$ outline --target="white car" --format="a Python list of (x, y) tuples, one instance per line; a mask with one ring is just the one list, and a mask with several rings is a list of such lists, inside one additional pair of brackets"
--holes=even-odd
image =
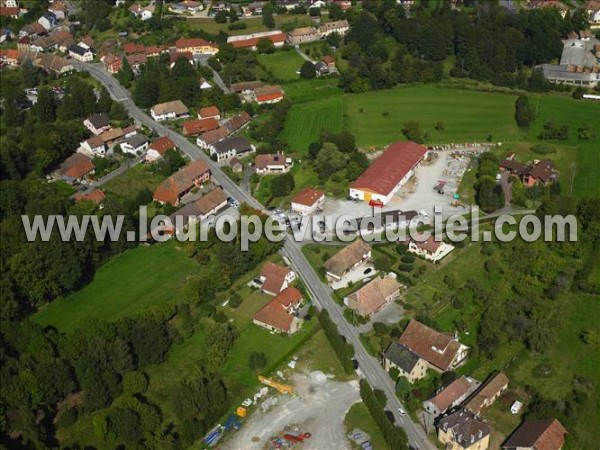
[(398, 410), (398, 412), (401, 416), (405, 416), (406, 414), (405, 410), (402, 408), (398, 408), (397, 412)]

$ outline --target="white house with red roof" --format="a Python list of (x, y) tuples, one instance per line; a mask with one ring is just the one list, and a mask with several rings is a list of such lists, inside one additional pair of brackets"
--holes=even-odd
[(455, 247), (442, 241), (436, 241), (434, 236), (430, 236), (424, 240), (419, 240), (411, 239), (408, 246), (408, 251), (424, 258), (430, 261), (435, 262), (439, 261), (451, 252)]
[(293, 198), (291, 204), (291, 210), (303, 216), (310, 215), (322, 208), (325, 198), (325, 192), (310, 187), (306, 187)]
[(280, 86), (261, 86), (263, 87), (256, 88), (253, 93), (253, 98), (256, 103), (260, 105), (265, 104), (272, 104), (277, 103), (284, 99), (284, 93)]
[(253, 316), (253, 323), (270, 331), (288, 334), (292, 334), (298, 331), (303, 321), (296, 315), (302, 303), (302, 295), (299, 290), (294, 287), (288, 287), (282, 291), (276, 296)]
[(384, 153), (371, 164), (359, 178), (352, 183), (349, 192), (350, 197), (368, 202), (376, 202), (382, 205), (388, 204), (392, 199), (394, 195), (413, 175), (415, 169), (427, 154), (427, 148), (412, 141), (396, 142), (388, 146)]
[(296, 276), (295, 272), (289, 268), (271, 262), (267, 262), (262, 269), (259, 277), (253, 281), (253, 284), (261, 289), (261, 291), (271, 295), (276, 295), (285, 289), (295, 280)]
[(154, 162), (162, 158), (167, 151), (173, 149), (173, 150), (177, 148), (176, 144), (167, 136), (162, 136), (151, 143), (145, 156), (145, 162)]

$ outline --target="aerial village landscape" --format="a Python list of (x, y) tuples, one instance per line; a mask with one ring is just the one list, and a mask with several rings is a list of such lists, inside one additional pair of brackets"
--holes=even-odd
[[(356, 449), (541, 450), (598, 449), (600, 414), (600, 7), (600, 1), (572, 0), (0, 0), (0, 233), (2, 273), (0, 303), (0, 423), (2, 448), (121, 449)], [(28, 229), (34, 218), (58, 218), (120, 218), (120, 235), (113, 239), (90, 228), (68, 240), (57, 227), (30, 240)], [(552, 227), (544, 229), (547, 239), (499, 239), (504, 231), (532, 232), (529, 220), (551, 216), (572, 217), (578, 239), (562, 240)], [(247, 215), (278, 224), (283, 232), (278, 242), (258, 235), (246, 249), (220, 235), (242, 226)], [(370, 242), (364, 235), (381, 237), (390, 231), (430, 231), (438, 214), (445, 223), (442, 236), (418, 239), (411, 233)], [(297, 236), (308, 219), (314, 219), (323, 240)], [(174, 237), (191, 229), (203, 230), (207, 239), (183, 241)], [(331, 222), (349, 218), (341, 237)], [(452, 239), (455, 229), (469, 231), (462, 239)], [(493, 221), (510, 215), (512, 222)]]

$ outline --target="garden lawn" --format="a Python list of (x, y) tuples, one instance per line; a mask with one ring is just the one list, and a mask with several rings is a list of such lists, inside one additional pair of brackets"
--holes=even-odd
[(33, 320), (42, 325), (53, 325), (61, 331), (70, 331), (77, 327), (84, 318), (91, 317), (107, 320), (113, 320), (126, 316), (138, 314), (151, 307), (176, 303), (182, 300), (182, 290), (185, 280), (198, 272), (198, 266), (193, 259), (189, 258), (176, 241), (171, 241), (150, 246), (141, 245), (114, 258), (101, 267), (96, 273), (93, 281), (78, 291), (64, 298), (59, 299), (46, 306), (33, 316)]
[[(348, 433), (358, 428), (370, 435), (370, 441), (374, 449), (390, 449), (383, 437), (380, 430), (371, 415), (365, 404), (361, 402), (358, 402), (353, 405), (347, 413), (345, 419), (346, 430)], [(361, 447), (353, 443), (352, 447), (357, 449)]]
[(267, 71), (271, 72), (278, 80), (283, 81), (295, 80), (299, 79), (299, 75), (296, 73), (301, 67), (305, 60), (296, 52), (291, 50), (289, 51), (279, 51), (269, 54), (258, 55), (258, 60), (265, 65)]
[(102, 188), (104, 191), (116, 194), (124, 198), (134, 198), (142, 189), (147, 188), (154, 193), (155, 188), (165, 179), (162, 175), (150, 172), (147, 167), (142, 164), (138, 164), (107, 183)]
[[(232, 30), (228, 29), (228, 23), (220, 24), (216, 22), (213, 18), (188, 18), (187, 21), (191, 28), (197, 30), (202, 30), (207, 33), (213, 34), (217, 34), (222, 31), (232, 36), (250, 34), (259, 32), (270, 31), (262, 24), (262, 17), (253, 17), (240, 20), (247, 25), (247, 28), (239, 30)], [(292, 29), (311, 25), (313, 21), (307, 16), (303, 16), (279, 14), (274, 16), (276, 24), (276, 29), (280, 29), (283, 25)]]

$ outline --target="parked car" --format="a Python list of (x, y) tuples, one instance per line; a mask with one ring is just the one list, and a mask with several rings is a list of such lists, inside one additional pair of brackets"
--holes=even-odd
[(365, 275), (366, 275), (372, 272), (372, 268), (368, 268), (364, 270), (363, 273)]
[(400, 415), (402, 416), (406, 415), (406, 413), (404, 409), (402, 408), (398, 408), (398, 410), (397, 410)]

